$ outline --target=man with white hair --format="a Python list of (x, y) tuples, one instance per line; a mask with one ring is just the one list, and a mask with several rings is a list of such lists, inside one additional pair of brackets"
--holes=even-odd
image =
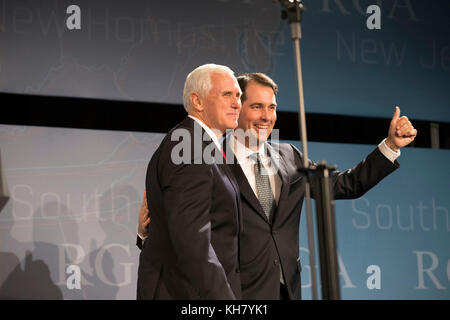
[(241, 225), (239, 190), (235, 179), (223, 160), (224, 155), (219, 140), (226, 130), (236, 128), (241, 105), (240, 101), (241, 91), (232, 71), (227, 67), (208, 63), (197, 68), (187, 76), (183, 93), (183, 102), (188, 116), (168, 133), (152, 157), (148, 166), (146, 180), (146, 194), (149, 207), (151, 223), (149, 227), (150, 238), (145, 241), (139, 260), (137, 299), (241, 299), (238, 241)]

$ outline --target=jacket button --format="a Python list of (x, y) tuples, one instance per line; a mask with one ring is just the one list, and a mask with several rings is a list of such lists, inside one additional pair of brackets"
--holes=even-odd
[(276, 258), (274, 261), (274, 265), (277, 266), (278, 266), (278, 261)]
[(235, 271), (236, 273), (240, 273), (240, 269), (237, 268)]

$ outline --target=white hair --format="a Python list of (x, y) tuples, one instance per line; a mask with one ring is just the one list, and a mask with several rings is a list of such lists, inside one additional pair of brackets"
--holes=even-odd
[(230, 68), (226, 66), (214, 64), (205, 64), (198, 67), (191, 72), (186, 78), (183, 93), (183, 106), (188, 113), (192, 106), (190, 99), (190, 95), (194, 92), (198, 93), (201, 97), (205, 97), (208, 94), (212, 87), (211, 80), (211, 74), (215, 73), (224, 74), (229, 74), (234, 77), (234, 72)]

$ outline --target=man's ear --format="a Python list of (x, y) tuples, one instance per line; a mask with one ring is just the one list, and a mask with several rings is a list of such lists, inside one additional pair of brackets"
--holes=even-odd
[(195, 92), (192, 92), (190, 96), (190, 99), (191, 105), (196, 111), (200, 112), (204, 110), (203, 102), (199, 94)]

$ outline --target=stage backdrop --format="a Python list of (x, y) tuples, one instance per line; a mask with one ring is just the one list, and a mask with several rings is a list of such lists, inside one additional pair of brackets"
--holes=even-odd
[[(0, 125), (0, 154), (3, 189), (7, 191), (11, 199), (0, 212), (0, 298), (27, 299), (135, 299), (139, 249), (135, 245), (138, 214), (143, 194), (146, 168), (150, 158), (162, 139), (161, 134)], [(450, 267), (449, 174), (450, 152), (441, 150), (404, 149), (400, 158), (401, 167), (360, 199), (336, 202), (336, 212), (342, 293), (343, 299), (450, 299)], [(376, 146), (316, 143), (310, 143), (310, 157), (317, 161), (325, 159), (343, 169), (354, 165)], [(307, 218), (304, 213), (301, 220), (300, 255), (303, 266), (302, 278), (304, 299), (311, 299), (305, 223)], [(74, 271), (69, 266), (80, 267), (81, 289), (72, 288)]]
[[(291, 35), (287, 22), (280, 19), (282, 9), (275, 0), (195, 0), (191, 1), (141, 0), (112, 1), (108, 0), (0, 0), (0, 91), (21, 93), (159, 102), (180, 104), (185, 76), (199, 65), (211, 62), (228, 65), (236, 72), (266, 72), (280, 84), (279, 109), (285, 111), (298, 111), (298, 101)], [(450, 122), (450, 38), (450, 1), (394, 0), (304, 0), (303, 38), (301, 42), (306, 110), (310, 112), (380, 117), (390, 117), (396, 104), (412, 119)], [(380, 29), (368, 30), (366, 23), (369, 16), (366, 11), (369, 6), (375, 4), (381, 7)], [(78, 5), (80, 16), (79, 29), (69, 29), (74, 23), (74, 12), (66, 9), (71, 5)]]
[[(403, 148), (399, 160), (401, 167), (360, 198), (352, 200), (336, 200), (335, 204), (341, 288), (343, 299), (450, 299), (450, 171), (447, 165), (450, 161), (450, 152), (446, 150), (435, 150), (415, 148)], [(354, 166), (371, 152), (376, 146), (322, 143), (309, 143), (309, 157), (315, 161), (325, 160), (330, 164), (336, 164), (340, 170), (345, 170)], [(308, 261), (308, 251), (306, 225), (306, 211), (304, 207), (300, 232), (301, 257), (302, 261)], [(309, 267), (307, 266), (302, 275), (304, 298), (311, 298), (311, 291), (304, 289), (310, 287)], [(380, 283), (376, 283), (376, 274), (380, 275)], [(293, 142), (298, 148), (300, 143)]]

